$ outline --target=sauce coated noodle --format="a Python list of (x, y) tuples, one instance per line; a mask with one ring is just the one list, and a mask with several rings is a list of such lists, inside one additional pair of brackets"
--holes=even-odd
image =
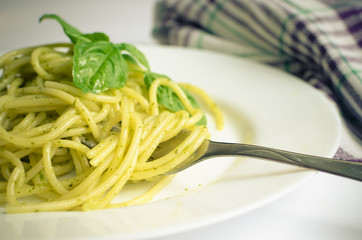
[[(152, 199), (174, 176), (162, 175), (180, 163), (196, 150), (203, 140), (210, 137), (207, 128), (196, 124), (202, 117), (204, 113), (200, 108), (194, 108), (179, 85), (165, 78), (156, 79), (148, 90), (145, 86), (142, 72), (130, 71), (126, 86), (119, 89), (109, 90), (101, 94), (83, 93), (72, 84), (72, 44), (55, 44), (45, 46), (26, 48), (6, 53), (0, 59), (0, 202), (7, 204), (6, 211), (10, 213), (45, 211), (90, 210), (125, 206), (143, 203)], [(112, 203), (113, 198), (120, 193), (125, 184), (131, 182), (135, 184), (140, 181), (153, 181), (157, 182), (146, 193), (126, 202)], [(186, 109), (174, 113), (167, 110), (157, 102), (157, 89), (161, 86), (168, 86), (176, 93)], [(160, 143), (173, 137), (185, 128), (192, 132), (175, 150), (162, 157), (149, 161), (150, 157)], [(223, 121), (220, 111), (204, 91), (191, 85), (186, 84), (182, 87), (196, 94), (208, 104), (214, 114), (218, 128), (222, 128)], [(36, 197), (36, 201), (26, 202), (28, 197)]]

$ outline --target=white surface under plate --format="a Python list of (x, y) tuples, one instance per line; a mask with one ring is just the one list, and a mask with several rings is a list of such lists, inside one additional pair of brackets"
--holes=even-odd
[[(251, 159), (219, 158), (206, 161), (179, 174), (171, 184), (159, 194), (155, 200), (149, 203), (136, 206), (89, 212), (57, 212), (8, 215), (1, 212), (0, 219), (0, 239), (127, 239), (150, 238), (188, 230), (214, 223), (253, 210), (274, 200), (303, 183), (314, 172), (272, 162)], [(263, 145), (286, 150), (331, 157), (337, 149), (340, 137), (341, 126), (339, 117), (334, 105), (322, 94), (302, 81), (292, 76), (263, 65), (226, 55), (205, 51), (171, 47), (153, 46), (140, 46), (141, 50), (145, 53), (150, 63), (152, 71), (165, 74), (177, 82), (188, 82), (200, 87), (207, 91), (224, 111), (226, 120), (225, 129), (221, 132), (215, 131), (213, 122), (209, 117), (209, 125), (213, 140), (229, 142), (234, 141), (242, 142), (252, 136), (254, 144)], [(126, 195), (138, 190), (131, 187)]]

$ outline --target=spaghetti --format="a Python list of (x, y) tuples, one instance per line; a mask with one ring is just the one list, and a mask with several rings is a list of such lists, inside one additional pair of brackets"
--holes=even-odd
[[(199, 108), (194, 108), (182, 89), (186, 89), (196, 94), (213, 110), (219, 128), (222, 128), (222, 115), (210, 98), (202, 90), (190, 85), (179, 85), (165, 78), (157, 78), (148, 89), (143, 82), (143, 73), (130, 63), (130, 70), (126, 85), (122, 88), (108, 90), (100, 94), (82, 93), (80, 89), (74, 86), (72, 79), (72, 44), (54, 44), (16, 50), (3, 55), (0, 60), (0, 202), (7, 203), (6, 212), (11, 213), (45, 211), (89, 210), (140, 204), (151, 200), (174, 176), (162, 175), (186, 159), (209, 135), (207, 127), (197, 124), (205, 113)], [(112, 203), (113, 198), (119, 194), (127, 182), (136, 184), (140, 181), (152, 181), (157, 182), (146, 193), (126, 202)], [(157, 102), (157, 91), (160, 86), (167, 86), (173, 90), (186, 109), (175, 112), (169, 111)], [(184, 129), (190, 130), (191, 134), (172, 151), (164, 156), (150, 160), (159, 143), (166, 141), (175, 136)]]

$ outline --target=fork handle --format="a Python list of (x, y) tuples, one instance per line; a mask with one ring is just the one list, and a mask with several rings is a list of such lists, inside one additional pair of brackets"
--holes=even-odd
[[(362, 181), (362, 163), (358, 162), (342, 160), (315, 156), (291, 152), (277, 149), (247, 144), (230, 143), (216, 142), (210, 141), (211, 147), (209, 145), (209, 149), (213, 149), (212, 152), (208, 152), (209, 157), (216, 156), (245, 156), (275, 161), (281, 163), (285, 163), (301, 167), (312, 169), (337, 175), (357, 180)], [(208, 156), (203, 156), (207, 158)]]

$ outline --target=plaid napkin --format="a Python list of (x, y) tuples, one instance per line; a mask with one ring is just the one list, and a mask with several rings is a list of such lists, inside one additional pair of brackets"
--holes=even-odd
[(152, 35), (161, 43), (216, 50), (265, 63), (287, 71), (301, 78), (330, 95), (336, 102), (347, 124), (355, 135), (362, 141), (362, 1), (312, 0), (170, 0), (157, 1), (155, 11), (155, 24)]

